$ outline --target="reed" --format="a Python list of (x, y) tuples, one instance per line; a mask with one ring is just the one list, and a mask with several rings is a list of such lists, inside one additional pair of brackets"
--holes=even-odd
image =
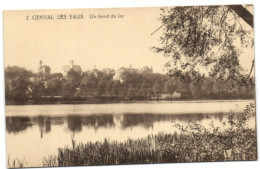
[(22, 168), (26, 166), (27, 165), (27, 161), (26, 163), (25, 159), (21, 160), (17, 158), (16, 158), (12, 160), (11, 161), (10, 157), (8, 157), (7, 162), (8, 169), (9, 168)]
[(58, 153), (58, 166), (72, 166), (95, 165), (136, 164), (159, 163), (203, 162), (224, 161), (257, 160), (257, 151), (256, 130), (244, 126), (250, 117), (250, 111), (254, 110), (254, 105), (250, 105), (245, 109), (244, 113), (238, 115), (231, 112), (228, 118), (228, 129), (222, 130), (218, 127), (215, 127), (213, 122), (211, 128), (205, 128), (200, 124), (189, 122), (188, 126), (182, 126), (178, 124), (173, 125), (181, 131), (179, 134), (175, 133), (174, 134), (160, 133), (156, 135), (150, 135), (144, 138), (136, 139), (137, 140), (129, 139), (123, 142), (105, 140), (101, 142), (89, 142), (84, 144), (82, 143), (77, 144), (73, 139), (72, 143), (72, 147), (59, 148)]
[(43, 162), (43, 167), (54, 167), (58, 166), (58, 161), (56, 156), (55, 155), (51, 155), (51, 156), (46, 157), (48, 158), (44, 157)]
[(71, 166), (94, 165), (103, 165), (126, 164), (164, 163), (192, 162), (213, 161), (256, 160), (257, 159), (255, 131), (248, 129), (242, 139), (235, 139), (231, 140), (227, 131), (219, 135), (205, 134), (196, 135), (176, 134), (171, 134), (161, 133), (157, 135), (151, 135), (145, 138), (135, 140), (129, 139), (124, 142), (109, 142), (105, 140), (102, 142), (94, 142), (96, 143), (89, 142), (85, 144), (80, 143), (71, 148), (66, 147), (62, 149), (60, 147), (58, 154), (58, 166)]

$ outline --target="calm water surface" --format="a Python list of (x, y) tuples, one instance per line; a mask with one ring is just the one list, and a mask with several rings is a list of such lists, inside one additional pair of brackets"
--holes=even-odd
[[(102, 141), (106, 138), (111, 141), (123, 141), (129, 138), (135, 139), (145, 137), (150, 134), (156, 134), (160, 132), (171, 133), (178, 132), (173, 126), (172, 120), (182, 125), (186, 125), (189, 120), (200, 123), (207, 127), (213, 120), (214, 126), (223, 126), (223, 122), (226, 122), (226, 118), (230, 111), (238, 112), (242, 112), (247, 104), (254, 103), (254, 100), (244, 100), (226, 101), (201, 101), (151, 102), (104, 104), (72, 105), (36, 105), (14, 106), (6, 106), (6, 126), (7, 148), (7, 156), (10, 160), (18, 158), (18, 159), (26, 162), (28, 167), (33, 167), (42, 166), (44, 157), (57, 154), (58, 147), (72, 146), (71, 142), (73, 138), (77, 143), (81, 142), (85, 143), (89, 141)], [(255, 117), (254, 114), (248, 125), (253, 129), (255, 126)]]

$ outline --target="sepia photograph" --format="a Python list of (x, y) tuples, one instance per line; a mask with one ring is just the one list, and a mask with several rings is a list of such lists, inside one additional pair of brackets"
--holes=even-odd
[(143, 164), (243, 161), (258, 161), (257, 153), (255, 71), (254, 6), (250, 4), (223, 5), (111, 8), (24, 10), (4, 10), (3, 15), (4, 73), (6, 142), (6, 161), (8, 168), (57, 167)]

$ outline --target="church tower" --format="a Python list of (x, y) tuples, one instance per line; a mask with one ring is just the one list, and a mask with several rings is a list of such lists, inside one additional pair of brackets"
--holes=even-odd
[(42, 72), (42, 61), (40, 59), (38, 70), (40, 72)]

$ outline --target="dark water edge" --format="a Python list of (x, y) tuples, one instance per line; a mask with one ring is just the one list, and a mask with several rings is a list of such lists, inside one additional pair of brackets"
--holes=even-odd
[(229, 101), (234, 100), (234, 101), (239, 100), (251, 100), (256, 98), (235, 98), (237, 99), (231, 98), (222, 98), (220, 99), (162, 99), (158, 100), (154, 99), (100, 99), (86, 100), (82, 99), (64, 100), (33, 100), (19, 101), (9, 100), (5, 100), (5, 105), (50, 105), (69, 104), (100, 104), (119, 103), (130, 103), (143, 102), (141, 103), (150, 102), (161, 102), (165, 101), (169, 102), (184, 101), (205, 101), (209, 100), (216, 101), (221, 101), (225, 100)]

